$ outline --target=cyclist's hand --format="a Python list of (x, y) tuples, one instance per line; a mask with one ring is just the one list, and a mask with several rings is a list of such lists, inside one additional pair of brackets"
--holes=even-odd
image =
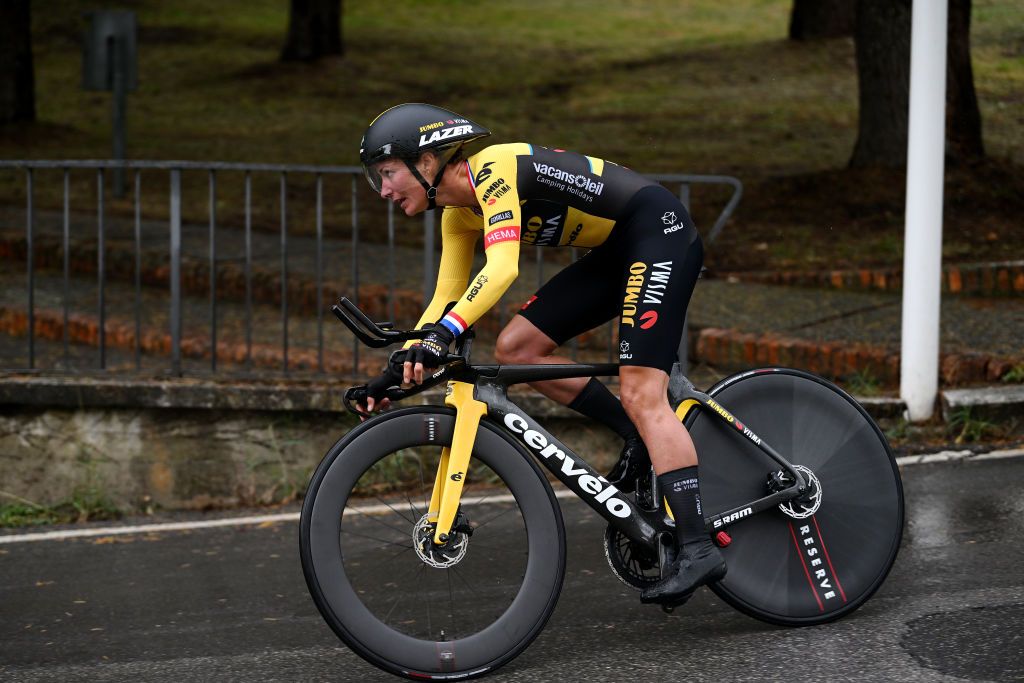
[[(386, 410), (390, 405), (391, 401), (385, 395), (388, 389), (398, 385), (401, 378), (389, 368), (385, 368), (381, 375), (371, 380), (362, 391), (359, 391), (356, 400), (357, 407), (364, 412), (371, 413), (377, 410)], [(365, 420), (365, 416), (360, 419)]]
[(447, 328), (439, 324), (425, 326), (429, 331), (425, 338), (408, 348), (403, 368), (403, 383), (422, 383), (425, 372), (439, 367), (445, 360), (451, 343), (455, 337)]

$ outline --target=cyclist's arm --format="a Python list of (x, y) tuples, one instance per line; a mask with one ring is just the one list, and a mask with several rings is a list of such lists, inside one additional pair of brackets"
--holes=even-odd
[[(442, 242), (442, 250), (437, 280), (433, 297), (416, 325), (416, 330), (428, 323), (437, 323), (442, 316), (447, 305), (459, 299), (466, 290), (471, 271), (475, 245), (479, 234), (478, 226), (468, 225), (457, 210), (445, 210), (442, 214), (441, 236)], [(404, 349), (414, 344), (417, 340), (411, 340), (404, 345)]]
[(484, 244), (486, 263), (477, 275), (471, 279), (467, 288), (450, 312), (440, 322), (457, 336), (481, 317), (496, 304), (518, 275), (518, 263), (520, 247), (521, 206), (516, 188), (515, 157), (507, 155), (503, 158), (497, 156), (488, 168), (491, 172), (487, 178), (475, 184), (475, 193), (483, 214)]

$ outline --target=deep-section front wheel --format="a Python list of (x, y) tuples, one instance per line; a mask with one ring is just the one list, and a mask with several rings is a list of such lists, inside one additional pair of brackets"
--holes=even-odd
[(463, 678), (484, 674), (518, 655), (538, 634), (554, 608), (565, 571), (564, 527), (552, 490), (534, 462), (485, 419), (478, 432), (469, 471), (465, 473), (461, 504), (448, 542), (436, 546), (427, 512), (443, 447), (450, 445), (455, 421), (453, 410), (422, 407), (390, 412), (360, 426), (331, 449), (313, 477), (301, 515), (300, 550), (306, 580), (317, 608), (341, 640), (364, 658), (386, 671), (412, 678)]
[(790, 625), (816, 624), (839, 618), (863, 604), (882, 583), (895, 560), (902, 533), (904, 508), (901, 479), (886, 438), (863, 408), (845, 392), (821, 378), (797, 370), (772, 368), (740, 374), (722, 381), (708, 392), (739, 421), (727, 425), (718, 416), (695, 412), (686, 421), (699, 453), (701, 495), (706, 516), (714, 515), (767, 495), (772, 490), (766, 478), (781, 468), (742, 434), (745, 426), (790, 462), (805, 468), (818, 480), (813, 494), (783, 510), (776, 508), (743, 519), (727, 528), (732, 543), (723, 549), (729, 574), (712, 588), (722, 599), (743, 612), (769, 622)]

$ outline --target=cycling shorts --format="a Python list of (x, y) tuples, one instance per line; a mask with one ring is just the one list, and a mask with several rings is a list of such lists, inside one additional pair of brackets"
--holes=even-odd
[(686, 209), (672, 193), (660, 185), (644, 187), (632, 198), (607, 240), (555, 275), (518, 312), (560, 346), (570, 339), (619, 316), (619, 363), (623, 365), (657, 368), (669, 373), (677, 358), (687, 307), (703, 263), (702, 241)]

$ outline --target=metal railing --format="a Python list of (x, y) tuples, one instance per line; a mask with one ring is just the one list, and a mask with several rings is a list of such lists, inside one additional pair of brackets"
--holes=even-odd
[[(184, 291), (182, 286), (183, 174), (205, 174), (207, 213), (208, 327), (209, 373), (218, 373), (218, 318), (220, 302), (218, 295), (218, 233), (239, 228), (218, 224), (218, 174), (243, 173), (242, 223), (244, 290), (244, 355), (241, 372), (253, 373), (254, 275), (253, 177), (278, 177), (280, 310), (280, 372), (290, 373), (289, 304), (289, 254), (296, 239), (289, 231), (289, 191), (296, 177), (312, 180), (314, 189), (313, 276), (316, 323), (315, 371), (325, 372), (323, 314), (330, 301), (324, 301), (324, 201), (325, 181), (341, 188), (350, 209), (350, 222), (336, 226), (348, 232), (350, 257), (347, 295), (358, 303), (362, 283), (359, 190), (363, 185), (360, 167), (165, 161), (56, 160), (52, 161), (0, 161), (0, 168), (25, 172), (25, 259), (27, 360), (13, 368), (9, 358), (0, 359), (0, 368), (37, 370), (36, 337), (36, 284), (35, 241), (39, 216), (35, 202), (38, 172), (62, 172), (63, 184), (60, 220), (63, 279), (62, 341), (65, 361), (69, 354), (69, 302), (72, 298), (71, 257), (71, 172), (95, 171), (97, 325), (95, 369), (107, 369), (107, 220), (105, 170), (119, 168), (135, 173), (131, 196), (133, 232), (134, 347), (132, 351), (135, 370), (142, 370), (143, 344), (143, 172), (167, 173), (168, 294), (169, 372), (176, 377), (184, 374), (182, 347)], [(706, 243), (714, 242), (741, 199), (743, 185), (734, 177), (676, 174), (648, 176), (671, 187), (677, 186), (680, 199), (689, 209), (693, 185), (725, 185), (732, 188), (731, 195), (705, 238)], [(395, 320), (396, 270), (396, 225), (392, 203), (375, 203), (373, 222), (387, 224), (386, 273), (374, 272), (370, 279), (387, 286), (386, 310), (390, 320)], [(432, 295), (436, 273), (434, 212), (426, 212), (422, 219), (423, 301)], [(536, 247), (536, 270), (538, 287), (544, 282), (545, 250)], [(351, 368), (359, 368), (359, 346), (354, 341), (351, 352)], [(612, 358), (613, 327), (609, 324), (608, 355)], [(0, 226), (0, 232), (10, 234), (14, 226)]]

